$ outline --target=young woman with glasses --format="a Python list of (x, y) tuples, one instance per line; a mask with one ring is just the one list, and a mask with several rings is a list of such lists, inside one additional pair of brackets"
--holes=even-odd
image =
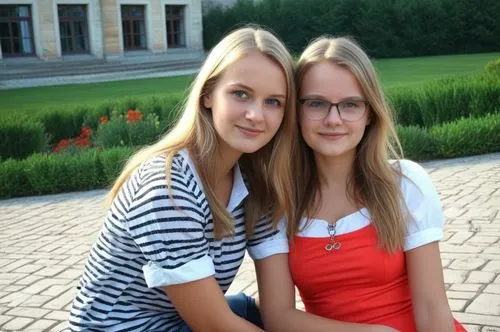
[[(401, 150), (389, 108), (372, 64), (362, 49), (349, 39), (324, 37), (313, 42), (303, 53), (298, 63), (296, 77), (299, 90), (298, 122), (301, 133), (297, 165), (297, 219), (286, 220), (291, 249), (289, 255), (277, 255), (257, 265), (263, 318), (267, 331), (333, 331), (334, 322), (349, 322), (354, 324), (342, 326), (339, 331), (356, 331), (359, 324), (374, 324), (405, 332), (429, 332), (466, 331), (452, 316), (445, 291), (438, 241), (442, 239), (444, 218), (438, 195), (427, 172), (420, 165), (408, 160), (400, 159)], [(293, 286), (297, 287), (308, 314), (296, 313)]]

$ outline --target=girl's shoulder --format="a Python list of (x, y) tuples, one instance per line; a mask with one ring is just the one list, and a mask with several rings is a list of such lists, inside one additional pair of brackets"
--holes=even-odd
[(397, 169), (401, 176), (400, 180), (400, 184), (403, 195), (407, 201), (415, 196), (419, 197), (423, 194), (424, 195), (436, 191), (430, 175), (424, 167), (416, 162), (406, 159), (399, 160), (394, 160), (390, 161), (391, 165), (396, 169)]

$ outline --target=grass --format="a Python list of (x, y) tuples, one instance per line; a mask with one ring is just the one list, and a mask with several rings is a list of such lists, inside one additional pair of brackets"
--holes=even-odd
[[(9, 113), (13, 111), (33, 110), (50, 107), (69, 107), (77, 105), (93, 103), (126, 97), (156, 94), (181, 93), (188, 87), (193, 77), (192, 75), (183, 76), (111, 82), (102, 83), (82, 84), (28, 88), (8, 90), (0, 90), (0, 113)], [(500, 58), (500, 53), (487, 53), (481, 54), (456, 55), (374, 60), (374, 62), (383, 84), (387, 88), (404, 85), (417, 85), (429, 80), (449, 75), (470, 73), (482, 71), (487, 63), (494, 59)]]
[(0, 90), (0, 113), (18, 111), (33, 110), (50, 107), (55, 107), (59, 108), (67, 106), (69, 107), (77, 105), (102, 102), (104, 100), (116, 100), (124, 97), (139, 96), (157, 94), (182, 93), (187, 89), (193, 78), (193, 75), (159, 78), (84, 84), (72, 84), (56, 86), (50, 86), (4, 90)]
[(387, 88), (404, 85), (407, 86), (421, 84), (426, 81), (451, 75), (464, 74), (472, 73), (482, 71), (489, 61), (500, 58), (500, 53), (495, 53), (471, 54), (457, 55), (435, 56), (409, 58), (387, 59), (375, 60), (374, 63), (379, 74), (383, 85)]

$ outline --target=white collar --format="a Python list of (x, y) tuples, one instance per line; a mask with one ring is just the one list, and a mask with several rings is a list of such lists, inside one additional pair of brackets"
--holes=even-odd
[[(248, 189), (244, 181), (240, 167), (237, 162), (233, 168), (233, 182), (229, 202), (226, 208), (228, 212), (232, 212), (235, 208), (239, 206), (241, 203), (249, 194)], [(190, 156), (188, 150), (185, 148), (179, 151), (180, 155), (184, 157), (190, 168), (198, 185), (204, 190), (203, 184), (200, 179), (193, 161)]]

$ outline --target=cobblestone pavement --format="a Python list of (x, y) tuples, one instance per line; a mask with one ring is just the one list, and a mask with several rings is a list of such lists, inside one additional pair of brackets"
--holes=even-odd
[[(75, 287), (80, 276), (90, 247), (96, 237), (104, 218), (103, 198), (106, 191), (96, 191), (37, 197), (22, 198), (0, 201), (0, 331), (59, 331), (65, 327), (69, 307), (75, 293)], [(450, 160), (428, 162), (423, 165), (429, 171), (441, 197), (447, 219), (444, 241), (441, 245), (445, 279), (450, 305), (456, 318), (467, 326), (468, 330), (486, 332), (500, 331), (500, 153)], [(252, 263), (246, 258), (229, 292), (243, 291), (250, 295), (256, 295), (257, 289)]]

